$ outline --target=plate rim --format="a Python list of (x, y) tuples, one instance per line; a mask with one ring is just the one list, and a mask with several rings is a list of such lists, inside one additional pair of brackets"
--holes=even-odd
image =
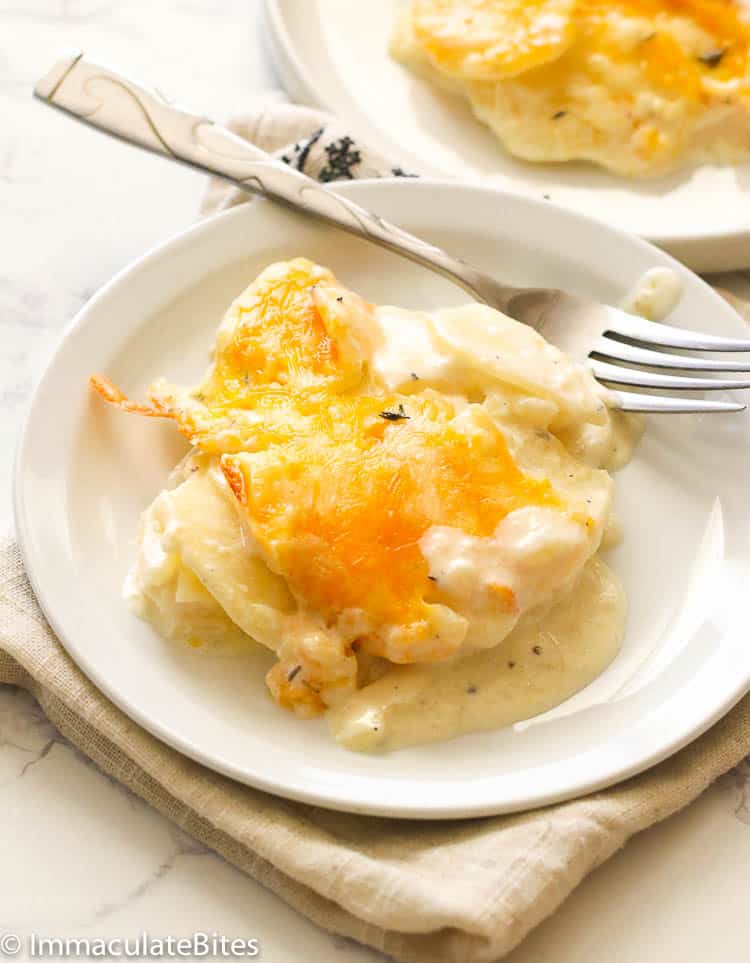
[[(143, 265), (169, 254), (214, 228), (218, 222), (248, 216), (247, 205), (240, 205), (196, 222), (157, 243), (116, 272), (75, 315), (64, 330), (34, 388), (18, 440), (13, 475), (13, 502), (16, 531), (25, 570), (44, 615), (67, 653), (87, 678), (117, 707), (148, 732), (188, 758), (231, 779), (273, 795), (337, 811), (365, 814), (380, 817), (425, 820), (483, 817), (530, 810), (573, 799), (613, 786), (654, 766), (698, 738), (731, 710), (750, 689), (750, 670), (746, 678), (740, 676), (715, 703), (714, 709), (676, 738), (668, 738), (629, 764), (613, 766), (606, 775), (596, 778), (579, 775), (564, 790), (544, 792), (533, 800), (458, 805), (406, 800), (395, 806), (384, 803), (358, 803), (314, 790), (296, 790), (279, 783), (278, 779), (256, 772), (251, 775), (233, 763), (206, 754), (200, 746), (118, 693), (117, 688), (92, 666), (58, 619), (52, 592), (39, 580), (32, 548), (32, 520), (23, 500), (23, 477), (26, 469), (27, 449), (33, 436), (43, 387), (51, 376), (69, 339), (88, 322), (89, 315), (95, 312), (99, 302)], [(489, 193), (555, 212), (555, 216), (588, 222), (598, 230), (617, 234), (685, 271), (684, 267), (646, 241), (585, 214), (550, 206), (539, 200), (472, 183), (432, 178), (409, 181), (396, 178), (354, 180), (338, 186), (345, 192), (365, 193), (374, 187), (397, 190), (431, 190), (437, 188), (460, 192)], [(693, 278), (742, 323), (739, 314), (699, 277)]]
[[(695, 272), (716, 273), (750, 269), (750, 224), (745, 230), (725, 231), (710, 228), (700, 233), (671, 233), (666, 230), (658, 234), (636, 235), (680, 260)], [(297, 52), (286, 19), (285, 6), (291, 0), (263, 0), (263, 15), (268, 26), (267, 34), (274, 63), (280, 75), (285, 90), (297, 101), (305, 105), (321, 109), (336, 115), (335, 109), (319, 91), (309, 71)], [(427, 176), (446, 180), (445, 172), (436, 170), (425, 158), (420, 159)], [(359, 125), (357, 117), (349, 117), (348, 121), (356, 130)], [(464, 183), (472, 181), (457, 174), (455, 181)], [(477, 183), (508, 193), (499, 188), (483, 184), (478, 176)], [(575, 210), (584, 216), (591, 217), (586, 212)], [(746, 162), (750, 170), (750, 159)], [(723, 252), (718, 251), (721, 244)], [(566, 206), (565, 210), (574, 210)]]

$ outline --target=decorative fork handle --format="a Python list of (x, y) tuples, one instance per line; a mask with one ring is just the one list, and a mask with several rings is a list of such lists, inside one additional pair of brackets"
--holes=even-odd
[(266, 196), (323, 219), (345, 230), (396, 251), (425, 266), (452, 279), (481, 301), (490, 300), (481, 294), (482, 282), (490, 280), (460, 260), (388, 222), (259, 149), (220, 125), (169, 102), (160, 94), (106, 68), (88, 62), (79, 51), (60, 60), (34, 88), (35, 96), (106, 132), (130, 143), (230, 181), (246, 191)]

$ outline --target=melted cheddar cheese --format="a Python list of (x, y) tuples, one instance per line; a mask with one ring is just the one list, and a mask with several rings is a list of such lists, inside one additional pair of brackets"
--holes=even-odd
[[(368, 631), (362, 643), (367, 650), (396, 662), (411, 662), (452, 655), (460, 641), (452, 633), (436, 633), (429, 603), (435, 596), (419, 541), (432, 525), (447, 525), (487, 538), (508, 513), (530, 505), (562, 505), (546, 479), (538, 480), (523, 473), (513, 461), (500, 431), (491, 423), (471, 437), (455, 427), (456, 411), (451, 403), (428, 391), (407, 398), (363, 396), (322, 405), (305, 421), (302, 432), (259, 453), (224, 456), (221, 463), (241, 504), (245, 507), (252, 532), (276, 570), (286, 578), (293, 592), (328, 621), (335, 620), (342, 611), (356, 609), (367, 619)], [(394, 422), (383, 417), (390, 412), (398, 416)], [(394, 640), (392, 626), (400, 626)]]

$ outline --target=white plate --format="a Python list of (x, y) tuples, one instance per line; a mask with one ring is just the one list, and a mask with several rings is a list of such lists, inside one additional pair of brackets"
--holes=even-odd
[[(20, 449), (16, 480), (16, 517), (27, 567), (46, 615), (75, 661), (116, 704), (155, 735), (205, 765), (267, 791), (333, 808), (404, 817), (456, 817), (525, 809), (583, 793), (633, 774), (676, 750), (722, 715), (750, 686), (746, 607), (750, 545), (747, 480), (750, 475), (750, 416), (668, 416), (653, 420), (635, 459), (619, 478), (618, 503), (627, 538), (611, 558), (631, 599), (627, 637), (620, 656), (596, 682), (558, 710), (513, 728), (382, 756), (355, 755), (333, 744), (322, 721), (304, 722), (273, 705), (262, 680), (270, 658), (262, 651), (237, 663), (164, 642), (121, 599), (121, 582), (134, 553), (133, 539), (139, 514), (157, 493), (184, 447), (172, 425), (117, 412), (90, 395), (86, 381), (91, 372), (104, 372), (137, 398), (157, 374), (194, 382), (204, 368), (219, 319), (230, 300), (270, 261), (303, 253), (332, 267), (342, 280), (375, 301), (421, 307), (465, 301), (455, 287), (402, 259), (263, 201), (203, 222), (151, 252), (116, 277), (78, 314), (35, 393)], [(559, 208), (468, 185), (394, 180), (349, 183), (341, 189), (366, 206), (515, 283), (548, 283), (615, 301), (651, 266), (670, 263), (670, 258), (643, 242)], [(738, 316), (697, 278), (683, 269), (687, 293), (676, 317), (681, 325), (731, 334), (746, 333)]]
[(283, 81), (293, 99), (331, 110), (364, 139), (406, 168), (438, 176), (454, 176), (538, 198), (548, 195), (553, 202), (595, 217), (654, 241), (695, 270), (706, 272), (750, 267), (750, 163), (728, 168), (707, 167), (657, 180), (635, 182), (609, 175), (588, 164), (535, 165), (510, 158), (485, 126), (475, 119), (464, 101), (439, 90), (389, 59), (388, 42), (396, 11), (402, 0), (380, 0), (366, 5), (348, 0), (266, 0), (272, 39)]

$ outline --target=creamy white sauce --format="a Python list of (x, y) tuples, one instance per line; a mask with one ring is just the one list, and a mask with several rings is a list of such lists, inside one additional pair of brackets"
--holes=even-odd
[(452, 608), (466, 619), (470, 628), (464, 641), (465, 649), (490, 647), (498, 644), (512, 629), (522, 614), (569, 590), (591, 552), (586, 528), (557, 511), (536, 507), (528, 507), (514, 511), (501, 521), (492, 537), (480, 538), (446, 526), (432, 526), (420, 540), (420, 548), (429, 565), (436, 587), (445, 595)]
[(436, 344), (430, 316), (426, 313), (408, 311), (404, 309), (386, 306), (376, 309), (376, 319), (379, 329), (378, 345), (373, 354), (371, 366), (374, 373), (388, 391), (401, 391), (405, 388), (420, 389), (426, 383), (437, 387), (456, 378), (454, 360)]
[(658, 267), (646, 272), (638, 281), (632, 290), (627, 294), (622, 303), (623, 309), (631, 313), (653, 321), (661, 321), (667, 318), (678, 305), (683, 293), (683, 281), (673, 269)]
[(346, 702), (329, 712), (329, 723), (335, 739), (342, 745), (357, 751), (385, 751), (452, 738), (466, 733), (496, 729), (545, 712), (575, 694), (603, 672), (616, 655), (622, 640), (625, 610), (624, 594), (616, 577), (600, 559), (591, 559), (572, 592), (546, 614), (526, 617), (501, 644), (455, 662), (405, 666), (390, 669), (377, 680), (354, 693)]

